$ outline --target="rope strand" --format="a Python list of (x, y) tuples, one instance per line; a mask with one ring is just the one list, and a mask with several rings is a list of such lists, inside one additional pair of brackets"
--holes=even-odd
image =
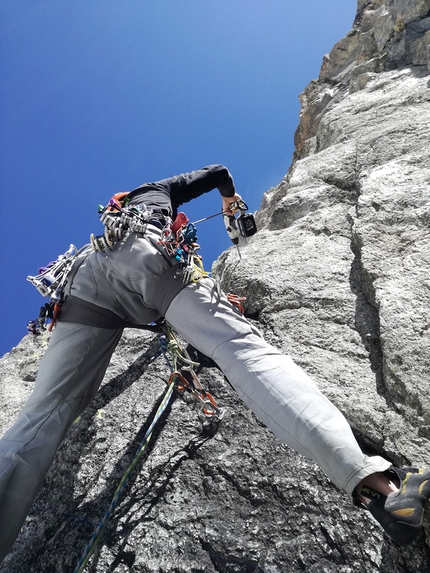
[[(78, 562), (73, 573), (82, 573), (91, 557), (105, 527), (109, 519), (115, 510), (128, 483), (130, 476), (149, 444), (153, 430), (169, 403), (175, 388), (180, 392), (186, 390), (190, 392), (196, 400), (201, 402), (203, 406), (203, 413), (209, 418), (221, 420), (224, 412), (219, 408), (211, 395), (203, 389), (194, 370), (199, 364), (191, 360), (186, 349), (182, 348), (170, 326), (165, 325), (165, 334), (159, 336), (160, 347), (170, 368), (171, 372), (164, 395), (155, 415), (140, 444), (131, 463), (127, 469), (114, 494), (110, 504)], [(179, 370), (184, 370), (190, 374), (193, 382), (188, 381)], [(166, 355), (168, 350), (171, 355), (171, 363)], [(178, 368), (178, 362), (183, 364), (182, 368)]]
[(130, 476), (146, 449), (150, 441), (154, 427), (167, 407), (173, 394), (174, 385), (172, 382), (167, 388), (161, 403), (155, 415), (153, 420), (139, 446), (131, 463), (127, 469), (122, 479), (115, 492), (110, 504), (92, 537), (77, 564), (74, 573), (82, 573), (86, 566), (91, 556), (110, 517), (116, 508), (129, 480)]

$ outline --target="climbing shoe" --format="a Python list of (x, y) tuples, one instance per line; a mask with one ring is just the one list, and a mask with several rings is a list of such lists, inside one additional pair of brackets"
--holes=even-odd
[(394, 483), (399, 486), (399, 490), (386, 496), (367, 486), (363, 486), (360, 492), (362, 496), (371, 500), (367, 508), (375, 519), (379, 522), (390, 537), (399, 545), (406, 545), (413, 542), (421, 532), (423, 519), (424, 508), (430, 497), (430, 470), (408, 467), (402, 469), (392, 466), (383, 473)]

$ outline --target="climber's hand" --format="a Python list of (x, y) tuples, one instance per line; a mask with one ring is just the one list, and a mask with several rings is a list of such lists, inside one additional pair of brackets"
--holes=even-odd
[(222, 212), (225, 214), (233, 216), (239, 210), (236, 205), (232, 207), (232, 204), (242, 200), (241, 196), (237, 194), (236, 194), (231, 197), (222, 197)]

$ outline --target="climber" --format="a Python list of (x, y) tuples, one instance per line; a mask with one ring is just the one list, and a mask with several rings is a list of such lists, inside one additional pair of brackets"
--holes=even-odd
[(126, 205), (142, 224), (141, 229), (130, 214), (130, 231), (136, 223), (136, 231), (124, 232), (112, 227), (104, 233), (105, 242), (96, 240), (80, 251), (67, 275), (62, 309), (39, 369), (33, 392), (15, 423), (0, 440), (0, 560), (9, 552), (42, 483), (55, 453), (68, 429), (97, 392), (125, 324), (147, 324), (163, 317), (187, 341), (219, 366), (242, 399), (265, 425), (282, 441), (298, 452), (314, 460), (334, 483), (360, 505), (366, 507), (392, 538), (401, 545), (412, 542), (421, 531), (424, 507), (430, 496), (430, 471), (414, 468), (397, 469), (380, 456), (367, 457), (361, 451), (345, 418), (319, 390), (306, 373), (287, 356), (265, 342), (258, 330), (239, 313), (219, 290), (213, 280), (205, 275), (194, 281), (182, 262), (163, 247), (166, 229), (176, 217), (178, 206), (216, 188), (220, 191), (223, 213), (234, 216), (232, 205), (241, 200), (228, 170), (223, 165), (212, 165), (202, 169), (153, 183), (147, 183), (130, 192), (119, 206)]

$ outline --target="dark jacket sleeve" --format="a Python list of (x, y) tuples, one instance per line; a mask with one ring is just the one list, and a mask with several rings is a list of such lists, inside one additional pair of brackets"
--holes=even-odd
[(172, 204), (174, 208), (203, 194), (217, 188), (222, 196), (227, 197), (232, 197), (235, 193), (235, 189), (233, 179), (227, 168), (222, 165), (211, 165), (198, 170), (176, 176), (166, 181), (169, 185)]
[(232, 177), (227, 168), (222, 165), (211, 165), (201, 169), (166, 179), (151, 183), (146, 183), (130, 192), (128, 196), (128, 201), (132, 204), (138, 204), (143, 203), (147, 208), (163, 210), (175, 219), (178, 206), (216, 188), (218, 188), (222, 196), (227, 197), (232, 197), (235, 193), (235, 189)]

